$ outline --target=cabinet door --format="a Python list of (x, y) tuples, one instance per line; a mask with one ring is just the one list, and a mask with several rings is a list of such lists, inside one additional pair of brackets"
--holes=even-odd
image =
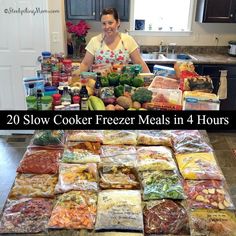
[(197, 3), (196, 17), (196, 21), (202, 22), (223, 23), (231, 23), (236, 22), (236, 0), (198, 0)]
[(129, 21), (129, 10), (130, 0), (100, 0), (99, 16), (99, 18), (101, 13), (104, 8), (116, 8), (119, 14), (120, 19), (123, 21)]
[(67, 19), (69, 20), (78, 19), (91, 20), (95, 20), (96, 18), (96, 9), (95, 0), (66, 0), (66, 5)]

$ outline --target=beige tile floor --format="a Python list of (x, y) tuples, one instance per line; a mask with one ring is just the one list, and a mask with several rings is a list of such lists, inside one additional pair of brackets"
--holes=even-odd
[[(0, 135), (0, 212), (1, 212), (16, 175), (16, 170), (30, 140), (32, 136), (30, 135), (17, 135), (19, 134), (10, 136), (4, 135)], [(236, 207), (236, 156), (232, 150), (236, 150), (236, 131), (234, 132), (212, 132), (208, 133), (209, 138), (211, 143), (213, 147), (219, 164), (222, 170), (227, 182), (232, 199)], [(86, 235), (82, 232), (78, 233), (79, 232), (67, 231), (66, 233), (61, 231), (60, 233), (56, 232), (50, 232), (50, 235)]]

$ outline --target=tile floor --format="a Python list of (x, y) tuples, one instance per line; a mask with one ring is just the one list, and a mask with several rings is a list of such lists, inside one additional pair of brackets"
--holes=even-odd
[[(32, 136), (30, 135), (21, 135), (17, 134), (15, 135), (0, 135), (0, 212), (1, 212), (16, 175), (16, 170), (23, 155), (29, 143)], [(230, 193), (233, 201), (236, 207), (236, 156), (233, 151), (236, 150), (236, 132), (226, 132), (228, 133), (220, 132), (209, 132), (208, 135), (211, 143), (215, 151), (216, 156), (219, 164), (222, 170), (228, 184)]]

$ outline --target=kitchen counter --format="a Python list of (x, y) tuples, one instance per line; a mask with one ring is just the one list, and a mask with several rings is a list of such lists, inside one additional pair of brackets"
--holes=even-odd
[[(189, 55), (194, 58), (190, 60), (195, 64), (235, 64), (236, 66), (236, 57), (230, 56), (226, 54), (222, 54), (216, 53), (205, 54), (201, 53), (202, 54), (196, 53), (190, 53)], [(144, 59), (145, 62), (149, 64), (174, 64), (176, 61), (177, 60), (169, 59)]]

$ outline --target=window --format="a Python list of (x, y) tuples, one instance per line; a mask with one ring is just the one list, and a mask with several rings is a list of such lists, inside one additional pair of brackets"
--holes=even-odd
[(147, 32), (191, 32), (191, 27), (193, 11), (193, 0), (136, 0), (132, 0), (132, 4), (131, 9), (133, 9), (133, 12), (131, 12), (131, 31), (139, 32), (141, 31), (146, 33)]

